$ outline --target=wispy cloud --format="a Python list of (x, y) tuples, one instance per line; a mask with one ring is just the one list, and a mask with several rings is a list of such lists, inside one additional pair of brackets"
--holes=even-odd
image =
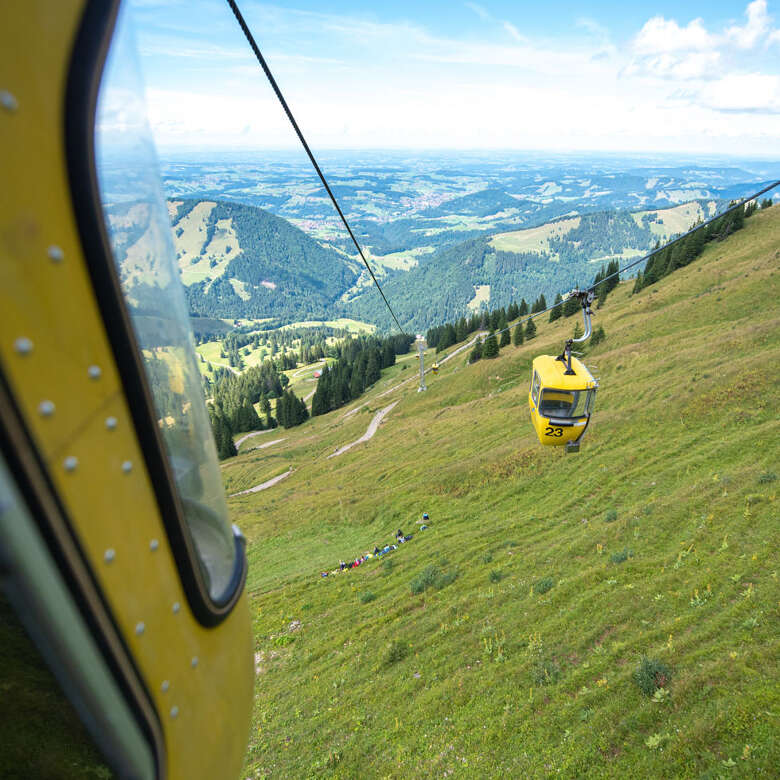
[(516, 26), (507, 20), (502, 23), (504, 29), (509, 33), (512, 38), (521, 43), (526, 43), (528, 39), (520, 33)]
[(484, 21), (490, 20), (494, 17), (482, 6), (476, 3), (470, 2), (465, 2), (463, 5), (471, 10)]

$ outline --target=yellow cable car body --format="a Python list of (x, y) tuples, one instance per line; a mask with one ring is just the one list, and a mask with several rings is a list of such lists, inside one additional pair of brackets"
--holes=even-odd
[(438, 362), (434, 362), (432, 365), (432, 372), (435, 374), (437, 374), (439, 370), (439, 366)]
[(593, 408), (598, 383), (586, 366), (576, 358), (571, 357), (571, 373), (569, 373), (566, 359), (542, 354), (533, 360), (529, 404), (532, 423), (541, 444), (549, 446), (566, 446), (568, 452), (578, 451), (580, 441), (588, 426)]
[[(16, 516), (0, 511), (0, 559), (13, 605), (114, 771), (120, 776), (150, 778), (237, 778), (243, 763), (254, 690), (251, 626), (245, 591), (246, 563), (242, 537), (228, 522), (213, 440), (200, 389), (188, 394), (182, 378), (195, 365), (186, 319), (179, 330), (163, 328), (165, 311), (156, 319), (137, 315), (115, 250), (97, 181), (95, 143), (100, 131), (95, 122), (104, 65), (120, 15), (119, 2), (88, 0), (11, 0), (0, 9), (0, 147), (5, 151), (0, 190), (0, 482), (15, 496)], [(169, 281), (159, 283), (148, 273), (144, 280), (150, 296), (182, 295)], [(164, 366), (169, 366), (167, 397), (157, 393)], [(159, 410), (165, 397), (179, 406), (173, 417)]]

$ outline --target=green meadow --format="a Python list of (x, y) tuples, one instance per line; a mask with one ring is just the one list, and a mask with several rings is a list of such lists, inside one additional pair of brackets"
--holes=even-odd
[[(710, 244), (695, 262), (632, 297), (630, 280), (613, 291), (595, 318), (607, 338), (584, 355), (601, 382), (593, 419), (578, 455), (539, 446), (529, 422), (527, 396), (531, 360), (537, 353), (557, 354), (576, 320), (540, 321), (537, 338), (469, 367), (466, 350), (427, 378), (428, 392), (415, 392), (415, 356), (406, 356), (369, 392), (351, 405), (271, 437), (285, 441), (226, 461), (222, 470), (229, 494), (293, 469), (291, 476), (266, 491), (230, 499), (232, 518), (247, 534), (250, 569), (247, 584), (255, 636), (255, 705), (244, 773), (245, 778), (610, 777), (776, 777), (780, 759), (778, 503), (778, 411), (780, 207), (759, 212), (726, 242)], [(391, 541), (398, 527), (414, 537), (392, 554), (324, 579), (319, 573)], [(326, 456), (364, 434), (373, 414), (398, 400), (372, 439), (331, 460)], [(430, 514), (429, 529), (421, 533), (416, 522), (424, 511)]]

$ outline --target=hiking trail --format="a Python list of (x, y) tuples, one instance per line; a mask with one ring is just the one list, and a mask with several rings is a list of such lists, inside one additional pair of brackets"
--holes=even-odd
[(251, 488), (231, 494), (229, 497), (234, 497), (257, 492), (264, 490), (273, 486), (293, 473), (293, 469), (292, 467), (287, 471), (265, 482)]
[(356, 445), (370, 440), (375, 434), (384, 417), (395, 407), (398, 401), (395, 401), (376, 413), (369, 425), (365, 434), (353, 442), (343, 446), (328, 456), (328, 459), (335, 457), (344, 453)]

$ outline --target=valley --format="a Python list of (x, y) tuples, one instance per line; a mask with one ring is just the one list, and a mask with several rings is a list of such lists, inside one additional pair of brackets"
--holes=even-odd
[[(504, 155), (422, 155), (376, 152), (354, 155), (327, 153), (321, 162), (377, 274), (397, 302), (403, 327), (418, 331), (480, 307), (493, 308), (543, 293), (550, 299), (577, 284), (589, 284), (602, 263), (633, 258), (724, 208), (732, 200), (758, 189), (758, 183), (780, 175), (780, 164), (754, 161), (700, 161), (695, 164), (673, 159), (649, 159)], [(274, 320), (281, 325), (306, 319), (323, 320), (343, 316), (387, 330), (392, 323), (323, 190), (299, 156), (268, 153), (240, 158), (227, 154), (222, 162), (169, 159), (162, 164), (179, 267), (193, 313), (205, 318)], [(129, 256), (142, 250), (144, 238), (132, 234), (132, 206), (121, 206), (126, 196), (122, 179), (107, 166), (105, 183), (127, 236)]]
[[(726, 241), (709, 243), (698, 260), (633, 296), (631, 282), (617, 286), (595, 318), (607, 337), (583, 358), (601, 377), (595, 416), (578, 456), (538, 446), (527, 416), (529, 363), (537, 353), (555, 354), (577, 319), (539, 320), (537, 338), (470, 366), (465, 352), (444, 363), (423, 394), (415, 392), (415, 355), (401, 356), (362, 399), (286, 432), (275, 446), (243, 453), (222, 464), (228, 494), (290, 474), (266, 490), (230, 498), (231, 513), (248, 537), (249, 589), (255, 633), (256, 706), (245, 772), (249, 776), (355, 776), (443, 776), (716, 776), (729, 769), (743, 776), (771, 777), (779, 759), (775, 737), (778, 599), (776, 525), (778, 390), (772, 371), (778, 352), (777, 262), (780, 209), (760, 211)], [(385, 559), (339, 574), (338, 563), (388, 543), (399, 526), (414, 537)], [(644, 656), (670, 671), (661, 693), (645, 697), (634, 679)], [(364, 435), (371, 418), (394, 403), (373, 437), (335, 458), (328, 456)], [(430, 513), (429, 530), (417, 531), (422, 512)]]

